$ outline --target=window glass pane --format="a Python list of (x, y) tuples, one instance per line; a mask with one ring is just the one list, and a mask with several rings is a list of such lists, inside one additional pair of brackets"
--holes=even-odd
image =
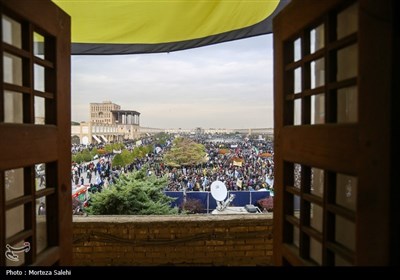
[(350, 78), (356, 77), (358, 72), (357, 70), (358, 68), (358, 47), (357, 43), (347, 47), (339, 50), (337, 53), (337, 81), (339, 81)]
[(24, 230), (24, 204), (19, 206), (11, 209), (7, 211), (6, 212), (6, 238), (8, 238), (14, 235), (19, 232)]
[(300, 190), (301, 186), (301, 165), (296, 163), (294, 165), (294, 187), (299, 188)]
[(336, 254), (335, 257), (335, 266), (352, 266), (352, 264), (340, 256)]
[(315, 61), (312, 61), (310, 65), (311, 69), (311, 89), (325, 85), (325, 62), (324, 58), (322, 58)]
[(310, 35), (310, 52), (311, 54), (320, 49), (324, 47), (324, 24), (322, 24), (317, 27), (317, 28), (311, 30)]
[(34, 107), (35, 117), (35, 124), (40, 124), (38, 125), (45, 124), (45, 98), (35, 96), (34, 101), (35, 109)]
[(346, 219), (339, 216), (335, 216), (335, 241), (353, 251), (355, 251), (355, 224), (352, 222)]
[[(14, 244), (6, 244), (7, 248), (5, 252), (6, 260), (6, 266), (20, 266), (24, 265), (25, 261), (25, 254), (29, 252), (31, 248), (31, 244), (23, 240)], [(19, 248), (23, 248), (23, 251), (18, 250)]]
[(301, 59), (301, 38), (298, 38), (298, 39), (294, 41), (294, 61), (297, 61)]
[(294, 195), (293, 198), (293, 215), (299, 219), (300, 219), (300, 211), (301, 213), (300, 206), (300, 196), (298, 196)]
[(301, 99), (296, 99), (294, 102), (294, 125), (301, 125)]
[(300, 233), (299, 228), (295, 226), (293, 226), (293, 244), (297, 247), (299, 247)]
[(313, 203), (311, 203), (310, 216), (310, 223), (311, 227), (312, 227), (318, 231), (321, 232), (323, 231), (323, 208)]
[(7, 170), (5, 170), (5, 195), (6, 201), (19, 197), (24, 195), (24, 171), (23, 168)]
[(45, 201), (45, 197), (42, 197), (36, 200), (36, 243), (36, 249), (37, 253), (39, 253), (44, 250), (47, 246), (47, 222), (46, 218)]
[(312, 238), (310, 238), (310, 258), (320, 265), (322, 265), (322, 244), (318, 241)]
[(21, 26), (19, 23), (12, 19), (4, 15), (2, 15), (2, 38), (3, 42), (7, 43), (14, 46), (18, 48), (21, 48)]
[(315, 95), (311, 96), (311, 124), (321, 124), (325, 123), (325, 95), (323, 94), (317, 94), (319, 95)]
[(45, 90), (45, 68), (39, 65), (35, 64), (34, 67), (34, 89), (38, 91), (44, 92)]
[(44, 163), (40, 163), (35, 165), (35, 180), (36, 190), (38, 190), (46, 188), (46, 178), (45, 167), (46, 167)]
[(41, 35), (35, 32), (34, 35), (34, 55), (39, 58), (44, 59), (44, 46), (45, 38)]
[(356, 3), (339, 13), (337, 17), (337, 39), (340, 39), (355, 32), (357, 32), (358, 28), (358, 7), (357, 3)]
[(350, 176), (342, 174), (337, 174), (336, 179), (336, 204), (337, 204), (344, 207), (354, 211), (356, 210), (357, 185), (357, 178), (353, 176)]
[(321, 169), (315, 168), (311, 168), (311, 193), (314, 195), (321, 197), (323, 196), (324, 186), (324, 171)]
[(9, 91), (5, 91), (4, 94), (4, 122), (7, 123), (23, 123), (23, 97), (22, 93), (15, 92)]
[(294, 70), (294, 93), (300, 93), (302, 90), (302, 80), (301, 82), (302, 72), (300, 67)]
[(337, 123), (350, 123), (358, 121), (358, 104), (357, 91), (357, 87), (348, 87), (350, 88), (345, 88), (338, 90), (337, 95)]
[(6, 53), (4, 53), (3, 58), (3, 76), (4, 74), (3, 81), (6, 83), (22, 86), (22, 59), (19, 57)]

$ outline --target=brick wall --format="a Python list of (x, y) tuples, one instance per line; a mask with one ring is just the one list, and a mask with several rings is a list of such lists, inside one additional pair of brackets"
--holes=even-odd
[(257, 215), (199, 215), (177, 216), (104, 216), (74, 217), (73, 230), (74, 248), (73, 246), (74, 265), (95, 266), (143, 266), (168, 265), (193, 266), (197, 265), (206, 266), (214, 265), (233, 266), (265, 266), (272, 265), (272, 214), (259, 214)]

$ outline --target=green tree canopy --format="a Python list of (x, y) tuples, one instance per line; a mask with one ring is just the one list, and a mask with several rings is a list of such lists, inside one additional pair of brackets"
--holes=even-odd
[(87, 209), (89, 214), (100, 215), (155, 215), (178, 214), (178, 208), (173, 208), (169, 205), (175, 198), (168, 197), (163, 192), (164, 187), (167, 185), (167, 178), (157, 178), (155, 175), (147, 176), (148, 167), (144, 166), (141, 170), (121, 176), (114, 185), (113, 185), (99, 193), (96, 193), (91, 196), (91, 204)]
[(112, 166), (115, 167), (123, 167), (125, 166), (125, 162), (123, 156), (120, 154), (116, 154), (113, 159), (112, 162)]
[(125, 148), (125, 145), (122, 143), (110, 143), (112, 144), (107, 144), (104, 148), (106, 152), (111, 153), (114, 151), (112, 150), (120, 150)]
[(164, 132), (161, 132), (154, 135), (155, 140), (155, 144), (162, 145), (164, 145), (169, 138), (169, 135), (168, 134)]
[(179, 137), (179, 138), (174, 139), (172, 146), (170, 150), (164, 154), (164, 163), (168, 166), (180, 167), (181, 166), (193, 166), (201, 164), (207, 162), (207, 154), (204, 145), (197, 143), (190, 139), (184, 138)]
[(79, 164), (83, 162), (87, 162), (91, 161), (93, 157), (91, 153), (88, 149), (85, 149), (81, 152), (76, 153), (78, 154), (72, 155), (72, 161), (73, 161)]

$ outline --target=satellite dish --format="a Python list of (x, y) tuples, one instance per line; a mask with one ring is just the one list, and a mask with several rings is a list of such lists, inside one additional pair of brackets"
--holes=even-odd
[(214, 181), (211, 185), (211, 194), (216, 201), (224, 201), (227, 196), (227, 189), (225, 185), (222, 181)]

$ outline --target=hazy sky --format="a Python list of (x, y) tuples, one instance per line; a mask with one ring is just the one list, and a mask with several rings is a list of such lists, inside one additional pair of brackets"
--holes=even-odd
[(122, 109), (140, 111), (140, 126), (159, 128), (256, 128), (273, 127), (273, 64), (272, 35), (265, 35), (204, 47), (171, 53), (110, 56), (72, 56), (72, 121), (87, 121), (89, 117), (89, 103), (108, 101), (121, 105)]

